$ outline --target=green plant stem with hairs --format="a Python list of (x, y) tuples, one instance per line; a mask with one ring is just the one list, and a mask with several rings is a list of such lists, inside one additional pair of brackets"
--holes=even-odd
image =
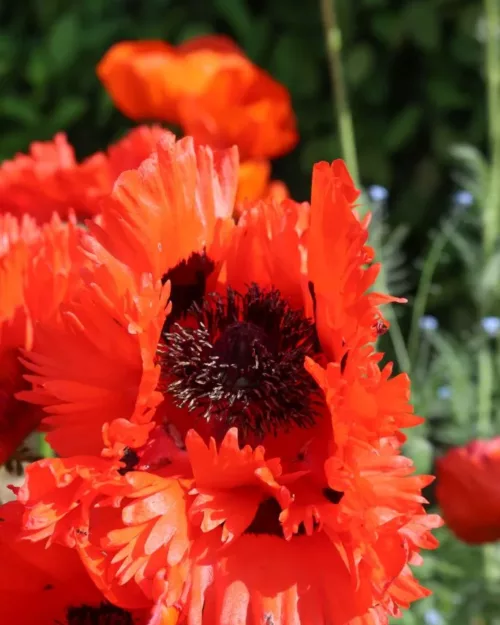
[(356, 184), (360, 183), (353, 121), (348, 99), (341, 56), (342, 48), (342, 34), (338, 24), (335, 6), (335, 0), (320, 0), (320, 6), (325, 37), (329, 68), (332, 86), (332, 90), (335, 106), (334, 105), (343, 156), (352, 177)]
[(491, 164), (487, 191), (487, 195), (483, 217), (483, 242), (485, 259), (489, 259), (495, 250), (500, 228), (500, 0), (484, 0), (484, 6), (486, 25), (486, 40), (485, 44), (486, 64), (486, 75), (488, 95), (488, 122), (490, 157)]

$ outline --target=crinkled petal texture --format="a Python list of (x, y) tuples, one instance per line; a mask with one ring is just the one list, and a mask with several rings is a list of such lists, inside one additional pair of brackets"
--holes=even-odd
[(39, 423), (41, 416), (40, 411), (33, 406), (17, 400), (15, 394), (27, 386), (22, 377), (23, 368), (19, 359), (20, 349), (31, 350), (41, 324), (49, 322), (57, 325), (59, 321), (59, 305), (75, 291), (79, 282), (79, 273), (85, 262), (85, 257), (78, 247), (83, 231), (77, 226), (72, 215), (67, 223), (63, 223), (55, 213), (50, 222), (38, 227), (32, 218), (26, 216), (21, 220), (7, 214), (0, 216), (0, 237), (2, 244), (0, 255), (0, 462), (5, 462), (21, 442)]
[(160, 281), (153, 283), (150, 275), (144, 274), (142, 282), (138, 285), (129, 270), (108, 256), (107, 261), (85, 275), (83, 284), (71, 302), (61, 308), (61, 321), (57, 324), (46, 324), (39, 328), (35, 349), (24, 355), (24, 362), (32, 373), (26, 377), (33, 384), (33, 390), (19, 394), (23, 399), (43, 406), (49, 415), (43, 422), (49, 432), (47, 439), (58, 454), (68, 456), (83, 453), (100, 453), (103, 446), (103, 426), (114, 421), (114, 427), (107, 431), (108, 438), (113, 441), (117, 428), (121, 433), (121, 448), (130, 445), (135, 448), (145, 443), (154, 409), (162, 399), (161, 394), (155, 391), (160, 373), (155, 361), (155, 351), (161, 328), (168, 310), (169, 285), (162, 286)]
[(160, 279), (172, 268), (195, 253), (205, 250), (210, 253), (220, 237), (224, 224), (228, 225), (232, 216), (237, 185), (238, 155), (235, 149), (216, 151), (204, 146), (196, 147), (189, 136), (176, 142), (175, 136), (169, 133), (158, 141), (157, 151), (136, 170), (124, 172), (116, 182), (113, 193), (102, 205), (102, 225), (90, 224), (91, 232), (107, 251), (138, 273), (151, 273), (154, 280)]
[(297, 143), (296, 125), (289, 94), (285, 88), (252, 63), (232, 41), (223, 36), (202, 36), (175, 47), (160, 41), (121, 42), (110, 49), (98, 65), (97, 73), (119, 109), (133, 119), (159, 119), (181, 125), (186, 133), (199, 142), (222, 148), (237, 145), (243, 158), (273, 158), (289, 151)]
[(186, 620), (189, 625), (201, 625), (207, 621), (223, 625), (273, 624), (308, 625), (327, 624), (339, 625), (347, 623), (355, 616), (366, 611), (370, 603), (370, 596), (366, 588), (366, 579), (357, 584), (337, 550), (323, 533), (310, 537), (299, 537), (288, 543), (278, 537), (250, 535), (244, 536), (221, 554), (213, 550), (195, 565), (192, 575), (192, 588), (188, 598)]
[(35, 142), (31, 145), (29, 155), (17, 154), (13, 160), (5, 160), (0, 167), (0, 213), (8, 212), (20, 217), (25, 214), (33, 215), (39, 222), (48, 221), (55, 210), (62, 216), (66, 216), (72, 205), (73, 192), (71, 178), (71, 173), (77, 165), (73, 149), (69, 144), (64, 133), (58, 133), (52, 141), (42, 142)]
[[(35, 542), (42, 540), (76, 550), (92, 579), (107, 599), (125, 610), (142, 609), (154, 603), (187, 625), (381, 625), (427, 593), (416, 581), (409, 566), (421, 563), (420, 551), (437, 546), (430, 530), (441, 525), (438, 516), (425, 514), (422, 490), (433, 478), (415, 475), (411, 461), (401, 455), (402, 429), (420, 424), (409, 402), (409, 381), (407, 375), (392, 376), (391, 365), (381, 368), (372, 344), (383, 321), (377, 304), (391, 299), (365, 293), (374, 281), (371, 250), (366, 246), (366, 226), (352, 211), (358, 194), (342, 163), (320, 164), (315, 171), (311, 205), (271, 201), (245, 207), (236, 226), (230, 220), (236, 177), (230, 153), (217, 154), (188, 140), (160, 139), (155, 155), (137, 170), (122, 174), (110, 199), (104, 201), (102, 222), (84, 244), (94, 268), (86, 273), (83, 286), (62, 310), (63, 330), (39, 332), (40, 347), (26, 356), (34, 387), (30, 398), (46, 407), (54, 447), (63, 455), (92, 454), (44, 461), (32, 465), (18, 499), (25, 507), (21, 537)], [(215, 369), (221, 397), (230, 398), (213, 419), (197, 405), (197, 388), (186, 387), (190, 404), (183, 407), (166, 381), (169, 375), (184, 384), (197, 366), (195, 381), (202, 387)], [(197, 306), (171, 320), (179, 293), (176, 269), (204, 256), (211, 259), (212, 274), (181, 285), (194, 291)], [(289, 389), (274, 378), (298, 356), (293, 379), (302, 392), (289, 404), (280, 404)], [(276, 416), (272, 429), (254, 425), (252, 409), (263, 411), (262, 405)], [(231, 288), (250, 295), (247, 306), (233, 315)], [(253, 392), (244, 407), (248, 422), (230, 410), (250, 386)], [(172, 344), (177, 341), (179, 363), (162, 359)], [(262, 359), (271, 364), (261, 378), (252, 378)], [(219, 399), (210, 385), (201, 408)], [(189, 333), (199, 311), (199, 344)], [(234, 394), (228, 392), (232, 367), (237, 373)], [(286, 420), (299, 403), (299, 420)], [(270, 315), (278, 319), (268, 332), (265, 323)], [(214, 356), (204, 370), (206, 352)]]
[(437, 478), (436, 495), (446, 523), (456, 536), (467, 543), (477, 544), (497, 541), (500, 537), (500, 436), (489, 440), (475, 440), (463, 447), (453, 448), (437, 461)]
[(122, 172), (136, 168), (155, 151), (157, 144), (161, 137), (169, 133), (160, 126), (156, 125), (150, 126), (141, 125), (131, 130), (122, 138), (108, 148), (106, 152), (97, 152), (83, 161), (76, 169), (74, 177), (75, 190), (78, 194), (81, 203), (88, 213), (93, 215), (101, 212), (101, 200), (111, 193), (116, 180)]
[(100, 453), (104, 426), (106, 439), (112, 447), (116, 440), (118, 449), (127, 446), (136, 448), (145, 444), (154, 410), (164, 397), (156, 390), (160, 373), (156, 360), (156, 349), (168, 309), (169, 283), (162, 287), (161, 279), (180, 262), (205, 250), (215, 260), (232, 225), (231, 219), (237, 182), (237, 153), (233, 150), (216, 152), (204, 147), (195, 148), (190, 138), (175, 142), (174, 135), (166, 134), (158, 143), (157, 152), (138, 169), (126, 172), (120, 176), (110, 197), (103, 200), (101, 225), (89, 224), (95, 237), (86, 237), (83, 243), (93, 267), (84, 274), (82, 286), (62, 309), (60, 323), (40, 326), (35, 350), (25, 356), (25, 362), (32, 373), (28, 378), (34, 389), (20, 395), (24, 399), (43, 406), (50, 416), (43, 423), (50, 431), (47, 439), (59, 454)]
[(125, 170), (135, 168), (154, 151), (155, 145), (165, 131), (159, 126), (139, 126), (118, 142), (110, 147), (106, 153), (98, 152), (80, 163), (76, 160), (73, 148), (68, 142), (65, 133), (58, 133), (52, 141), (32, 143), (29, 155), (19, 154), (12, 160), (4, 161), (0, 167), (0, 213), (10, 213), (20, 218), (24, 215), (32, 215), (38, 223), (49, 222), (55, 210), (63, 220), (74, 211), (79, 218), (91, 217), (99, 213), (100, 207), (100, 199), (110, 193), (117, 176)]
[(366, 291), (373, 285), (380, 268), (378, 264), (370, 264), (373, 260), (373, 250), (367, 246), (369, 216), (361, 223), (353, 210), (353, 206), (359, 195), (343, 161), (336, 160), (331, 165), (325, 162), (314, 165), (310, 218), (310, 224), (307, 234), (307, 250), (308, 278), (314, 289), (316, 304), (316, 322), (320, 339), (328, 356), (333, 360), (340, 361), (350, 345), (366, 345), (376, 338), (380, 322), (385, 330), (388, 325), (377, 308), (378, 304), (404, 300)]
[(42, 542), (32, 543), (18, 538), (23, 508), (16, 501), (0, 506), (0, 544), (2, 556), (2, 566), (0, 570), (0, 622), (19, 625), (53, 625), (57, 623), (63, 625), (92, 622), (98, 625), (106, 625), (110, 623), (129, 623), (135, 625), (175, 625), (177, 618), (176, 613), (168, 612), (161, 605), (131, 612), (116, 608), (110, 604), (89, 577), (77, 553), (60, 545)]

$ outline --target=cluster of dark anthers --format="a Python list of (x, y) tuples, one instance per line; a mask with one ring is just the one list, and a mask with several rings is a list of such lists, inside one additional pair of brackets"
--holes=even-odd
[(107, 603), (103, 603), (99, 606), (92, 607), (84, 605), (76, 607), (70, 607), (67, 611), (67, 621), (68, 625), (134, 625), (134, 620), (129, 612)]
[(170, 296), (170, 300), (172, 304), (172, 310), (168, 317), (166, 323), (169, 328), (176, 321), (182, 318), (189, 310), (193, 304), (201, 304), (206, 290), (206, 282), (207, 278), (214, 269), (214, 262), (203, 252), (201, 253), (194, 253), (186, 260), (182, 261), (162, 276), (162, 283), (164, 284), (169, 280), (171, 287)]
[(292, 309), (277, 289), (265, 290), (253, 283), (243, 295), (228, 287), (225, 297), (213, 294), (192, 306), (182, 323), (175, 323), (165, 328), (159, 348), (159, 359), (162, 369), (162, 390), (172, 396), (177, 406), (196, 412), (200, 416), (225, 430), (236, 425), (243, 434), (247, 431), (261, 434), (286, 430), (295, 425), (306, 427), (313, 424), (317, 414), (316, 405), (319, 400), (318, 388), (304, 367), (305, 356), (316, 356), (316, 336), (314, 323), (304, 317), (302, 311)]

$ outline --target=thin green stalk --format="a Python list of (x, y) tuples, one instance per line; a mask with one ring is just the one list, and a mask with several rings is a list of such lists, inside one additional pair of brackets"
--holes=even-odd
[(354, 129), (345, 82), (341, 55), (342, 47), (342, 34), (338, 24), (335, 6), (335, 0), (320, 0), (321, 13), (325, 36), (328, 61), (333, 96), (335, 101), (334, 112), (336, 116), (343, 157), (354, 180), (358, 185), (360, 181)]
[(479, 381), (478, 388), (478, 403), (477, 436), (487, 438), (492, 435), (492, 423), (491, 419), (493, 407), (493, 394), (495, 382), (494, 379), (494, 367), (490, 350), (487, 345), (479, 349), (478, 360), (478, 377)]
[(491, 163), (486, 203), (483, 218), (483, 241), (485, 257), (489, 258), (494, 251), (500, 228), (500, 98), (500, 0), (484, 0), (484, 5), (486, 25), (486, 40), (485, 44), (487, 89), (488, 93), (488, 115), (490, 155)]
[(426, 256), (422, 270), (413, 307), (408, 344), (408, 348), (409, 358), (412, 363), (416, 360), (419, 343), (419, 320), (425, 313), (428, 299), (432, 285), (433, 276), (438, 264), (445, 246), (450, 237), (451, 229), (450, 224), (446, 224), (435, 237), (429, 251)]
[(405, 343), (403, 335), (395, 314), (393, 309), (393, 305), (388, 305), (387, 317), (390, 323), (389, 333), (395, 352), (397, 360), (401, 369), (409, 374), (411, 369), (411, 363)]

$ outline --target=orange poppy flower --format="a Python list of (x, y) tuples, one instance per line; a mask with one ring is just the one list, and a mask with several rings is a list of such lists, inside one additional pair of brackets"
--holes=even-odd
[(175, 47), (160, 41), (122, 42), (113, 46), (102, 59), (97, 68), (97, 73), (118, 108), (134, 120), (157, 119), (181, 125), (186, 133), (200, 142), (222, 148), (238, 145), (242, 158), (272, 158), (288, 152), (298, 142), (295, 121), (288, 92), (264, 71), (253, 64), (233, 42), (222, 36), (199, 37)]
[(129, 611), (110, 604), (88, 576), (76, 552), (56, 544), (34, 543), (17, 540), (21, 523), (22, 507), (14, 502), (0, 506), (0, 544), (2, 552), (2, 566), (0, 570), (0, 622), (21, 625), (55, 625), (85, 625), (92, 623), (98, 625), (176, 625), (176, 615), (157, 606), (147, 609)]
[[(102, 448), (102, 428), (105, 423), (127, 418), (129, 444), (135, 447), (143, 445), (154, 409), (164, 397), (156, 389), (161, 370), (156, 361), (156, 348), (165, 317), (170, 283), (174, 306), (190, 298), (200, 279), (203, 292), (205, 276), (217, 260), (224, 230), (231, 227), (237, 176), (237, 155), (234, 149), (219, 153), (203, 147), (196, 148), (188, 137), (176, 143), (173, 135), (168, 134), (159, 143), (157, 152), (137, 170), (125, 172), (117, 181), (112, 196), (102, 202), (101, 224), (90, 223), (90, 230), (105, 247), (88, 237), (85, 243), (97, 269), (85, 276), (85, 285), (63, 312), (61, 325), (40, 328), (38, 349), (25, 357), (32, 363), (34, 391), (19, 395), (43, 406), (50, 415), (44, 422), (49, 429), (48, 440), (58, 454), (99, 453)], [(112, 428), (107, 437), (115, 436)], [(209, 250), (210, 260), (203, 252)]]
[[(93, 580), (124, 609), (127, 595), (177, 611), (180, 623), (310, 624), (381, 623), (427, 593), (414, 579), (410, 566), (421, 563), (420, 551), (437, 546), (429, 530), (440, 525), (440, 518), (425, 513), (421, 491), (433, 478), (413, 475), (412, 462), (400, 455), (404, 428), (419, 425), (409, 402), (409, 381), (405, 374), (391, 378), (391, 366), (381, 369), (372, 343), (385, 324), (377, 305), (392, 298), (366, 292), (376, 277), (365, 226), (352, 211), (358, 194), (342, 162), (315, 166), (311, 206), (269, 201), (245, 209), (236, 227), (230, 221), (236, 176), (230, 153), (215, 154), (186, 140), (161, 139), (156, 154), (137, 171), (123, 174), (103, 208), (102, 225), (91, 227), (97, 240), (87, 243), (104, 276), (86, 283), (70, 315), (72, 332), (61, 333), (28, 357), (35, 372), (33, 395), (51, 414), (60, 445), (82, 454), (86, 427), (93, 439), (92, 453), (98, 453), (96, 435), (104, 432), (104, 459), (72, 458), (33, 463), (18, 499), (26, 507), (21, 536), (75, 547)], [(71, 367), (68, 356), (61, 367), (64, 350), (80, 365)], [(165, 308), (170, 280), (171, 309)], [(70, 429), (78, 426), (76, 441)]]
[(37, 338), (38, 324), (48, 322), (58, 323), (58, 306), (75, 290), (79, 280), (79, 271), (84, 263), (84, 257), (78, 248), (81, 231), (71, 216), (69, 223), (63, 224), (55, 214), (51, 221), (39, 228), (32, 219), (26, 216), (20, 221), (10, 214), (0, 215), (0, 294), (0, 425), (0, 464), (6, 461), (28, 434), (39, 424), (42, 414), (36, 407), (19, 400), (14, 395), (28, 386), (23, 379), (24, 370), (19, 358), (21, 349), (31, 350)]
[(476, 544), (491, 542), (500, 539), (500, 436), (489, 440), (475, 440), (462, 447), (453, 448), (437, 461), (436, 473), (437, 477), (436, 495), (446, 523), (456, 536), (467, 543)]
[(40, 223), (50, 220), (55, 210), (62, 218), (66, 218), (72, 208), (80, 218), (95, 215), (99, 210), (99, 199), (110, 192), (117, 176), (124, 170), (135, 168), (152, 152), (154, 146), (164, 131), (158, 126), (149, 127), (142, 126), (133, 130), (116, 144), (110, 147), (107, 153), (97, 153), (79, 164), (76, 159), (74, 152), (64, 133), (58, 133), (51, 142), (35, 142), (30, 146), (30, 155), (18, 154), (12, 160), (4, 161), (0, 166), (0, 213), (12, 213), (20, 218), (25, 214), (32, 215)]

